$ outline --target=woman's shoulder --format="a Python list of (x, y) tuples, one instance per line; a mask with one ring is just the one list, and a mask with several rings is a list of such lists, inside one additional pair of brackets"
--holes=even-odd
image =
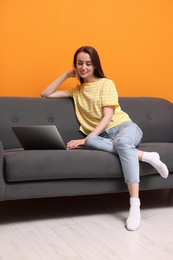
[(109, 78), (102, 78), (102, 81), (105, 86), (114, 86), (115, 88), (115, 84), (113, 80)]
[(113, 80), (109, 78), (104, 77), (106, 78), (101, 78), (102, 81), (106, 83), (110, 83), (115, 84)]

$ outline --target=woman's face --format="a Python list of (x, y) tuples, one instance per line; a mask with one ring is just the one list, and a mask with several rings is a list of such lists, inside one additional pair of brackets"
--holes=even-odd
[(94, 75), (94, 68), (89, 54), (84, 52), (80, 52), (77, 56), (76, 61), (76, 69), (79, 77), (81, 77), (84, 81), (85, 82), (92, 82), (96, 80), (96, 77)]

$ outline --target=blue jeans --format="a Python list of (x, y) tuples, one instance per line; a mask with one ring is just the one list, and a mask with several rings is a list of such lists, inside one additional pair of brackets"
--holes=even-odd
[(99, 136), (89, 136), (87, 137), (85, 142), (85, 146), (91, 149), (100, 150), (101, 150), (113, 153), (118, 154), (122, 167), (124, 178), (126, 183), (135, 183), (139, 182), (139, 162), (136, 148), (137, 146), (140, 142), (142, 138), (143, 134), (141, 130), (134, 122), (130, 121), (127, 122), (107, 130), (104, 132)]

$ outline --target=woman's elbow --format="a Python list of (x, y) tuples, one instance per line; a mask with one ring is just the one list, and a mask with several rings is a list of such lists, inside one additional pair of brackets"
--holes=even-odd
[(43, 98), (47, 98), (49, 96), (45, 93), (43, 92), (39, 95)]

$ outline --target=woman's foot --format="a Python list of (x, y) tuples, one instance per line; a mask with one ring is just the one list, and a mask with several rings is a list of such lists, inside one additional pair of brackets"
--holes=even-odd
[(129, 231), (134, 231), (138, 229), (140, 225), (141, 214), (140, 213), (140, 200), (139, 198), (135, 198), (131, 197), (130, 200), (130, 206), (129, 215), (126, 221), (126, 226)]
[(152, 165), (158, 172), (163, 178), (167, 178), (169, 174), (168, 168), (167, 167), (160, 159), (160, 157), (158, 153), (156, 152), (143, 152), (142, 159), (140, 159), (144, 162), (146, 162)]

